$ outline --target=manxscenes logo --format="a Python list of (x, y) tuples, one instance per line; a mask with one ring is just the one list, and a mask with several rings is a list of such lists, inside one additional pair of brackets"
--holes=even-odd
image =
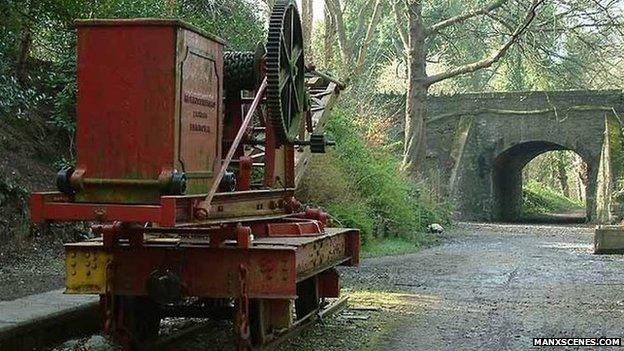
[(533, 338), (533, 346), (621, 346), (621, 338)]

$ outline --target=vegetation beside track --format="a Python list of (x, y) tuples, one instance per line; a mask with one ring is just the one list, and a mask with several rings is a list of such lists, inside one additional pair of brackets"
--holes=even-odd
[[(366, 258), (372, 257), (387, 256), (399, 255), (411, 253), (418, 251), (421, 247), (422, 241), (417, 238), (398, 238), (393, 237), (389, 238), (386, 238), (382, 240), (375, 240), (362, 247), (361, 257)], [(429, 242), (429, 238), (427, 238), (427, 242)]]
[[(449, 207), (444, 201), (440, 199), (426, 182), (411, 180), (402, 168), (399, 158), (388, 139), (387, 134), (392, 126), (385, 117), (388, 112), (381, 106), (362, 103), (346, 93), (333, 111), (325, 127), (330, 139), (336, 140), (337, 145), (325, 155), (312, 157), (300, 187), (298, 196), (309, 204), (320, 206), (330, 214), (335, 224), (347, 227), (360, 228), (362, 237), (363, 249), (374, 254), (385, 252), (390, 254), (411, 251), (431, 240), (424, 232), (427, 226), (433, 223), (448, 223)], [(386, 239), (392, 239), (390, 243), (382, 244)]]
[(392, 337), (392, 332), (401, 322), (418, 312), (418, 296), (387, 291), (369, 290), (346, 291), (349, 298), (349, 307), (344, 311), (328, 318), (303, 331), (300, 335), (277, 349), (281, 351), (336, 350), (373, 350), (384, 349), (384, 347)]

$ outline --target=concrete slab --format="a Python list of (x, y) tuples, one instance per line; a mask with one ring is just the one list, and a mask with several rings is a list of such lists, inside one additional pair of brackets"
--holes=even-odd
[(10, 301), (0, 301), (0, 350), (29, 350), (45, 346), (65, 338), (95, 331), (102, 327), (99, 315), (99, 305), (97, 296), (74, 295), (65, 295), (61, 289), (48, 292), (33, 295)]
[(624, 254), (624, 226), (618, 225), (602, 225), (595, 228), (594, 243), (594, 254)]

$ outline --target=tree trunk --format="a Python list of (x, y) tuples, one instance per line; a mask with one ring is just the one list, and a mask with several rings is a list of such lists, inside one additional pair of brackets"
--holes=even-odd
[(367, 50), (380, 19), (383, 1), (381, 0), (376, 0), (369, 24), (364, 38), (362, 42), (358, 51), (357, 59), (354, 70), (353, 75), (358, 76), (363, 73)]
[[(32, 46), (32, 33), (29, 21), (26, 20), (22, 23), (22, 27), (19, 34), (19, 39), (17, 51), (16, 64), (16, 74), (18, 79), (22, 82), (26, 79), (27, 75), (27, 66), (31, 48)], [(26, 2), (24, 10), (27, 15), (30, 14), (30, 2)]]
[(566, 168), (565, 155), (557, 155), (557, 170), (558, 174), (557, 177), (559, 181), (562, 191), (563, 195), (568, 198), (570, 198), (570, 190), (568, 184), (568, 179), (567, 172)]
[(311, 55), (312, 51), (311, 49), (312, 39), (313, 15), (313, 0), (302, 0), (302, 26), (304, 45), (304, 51), (307, 57), (311, 59)]
[(328, 6), (325, 6), (324, 17), (324, 54), (323, 61), (325, 69), (332, 67), (333, 55), (334, 55), (333, 48), (335, 41), (335, 26), (333, 17), (330, 12)]
[(589, 174), (587, 165), (584, 161), (580, 164), (580, 168), (578, 173), (581, 184), (582, 201), (585, 202), (587, 201), (587, 195), (586, 191), (589, 184)]
[(425, 159), (425, 128), (426, 102), (429, 86), (427, 82), (426, 69), (426, 63), (425, 30), (422, 19), (422, 0), (410, 0), (408, 4), (408, 43), (409, 49), (407, 53), (408, 59), (408, 88), (406, 98), (405, 125), (405, 139), (404, 148), (403, 165), (412, 175), (416, 176), (421, 170), (422, 165)]
[(347, 29), (344, 21), (341, 2), (340, 0), (326, 0), (325, 3), (327, 5), (325, 9), (330, 13), (334, 20), (334, 29), (337, 34), (338, 42), (339, 49), (341, 57), (341, 64), (343, 68), (349, 68), (351, 64), (352, 54), (350, 50), (351, 46), (349, 44), (346, 33)]

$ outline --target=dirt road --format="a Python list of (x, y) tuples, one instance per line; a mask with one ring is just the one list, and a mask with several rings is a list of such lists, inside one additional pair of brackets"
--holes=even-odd
[(591, 254), (593, 235), (591, 228), (546, 226), (461, 224), (444, 237), (444, 244), (409, 255), (368, 259), (364, 261), (359, 269), (344, 271), (345, 285), (355, 292), (359, 290), (401, 292), (398, 296), (412, 306), (410, 314), (395, 319), (380, 338), (370, 348), (378, 350), (457, 350), (461, 349), (518, 350), (531, 348), (533, 337), (624, 337), (624, 256), (598, 256)]

